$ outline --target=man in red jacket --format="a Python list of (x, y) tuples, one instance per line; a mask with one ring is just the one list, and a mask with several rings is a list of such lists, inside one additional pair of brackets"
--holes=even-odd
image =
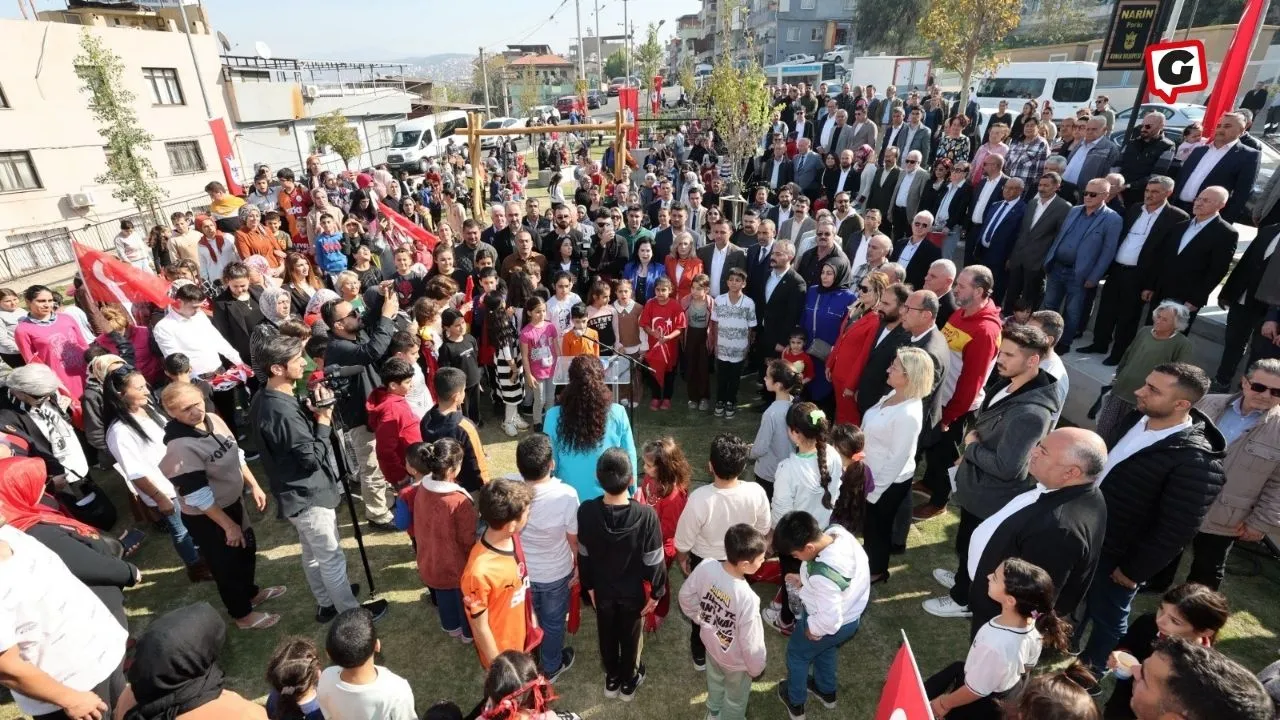
[(407, 452), (410, 446), (422, 441), (419, 424), (406, 398), (410, 390), (414, 376), (414, 367), (407, 361), (398, 357), (390, 357), (381, 367), (380, 374), (384, 385), (373, 390), (366, 403), (369, 427), (375, 428), (375, 449), (378, 466), (387, 482), (399, 490), (408, 477), (405, 465)]

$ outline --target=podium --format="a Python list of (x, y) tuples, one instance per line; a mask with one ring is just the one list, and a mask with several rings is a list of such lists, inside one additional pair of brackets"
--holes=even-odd
[[(603, 368), (605, 383), (614, 387), (615, 397), (617, 394), (617, 386), (630, 384), (631, 380), (631, 364), (627, 358), (616, 355), (597, 357)], [(557, 358), (556, 364), (553, 376), (553, 384), (559, 386), (569, 384), (568, 374), (570, 365), (575, 358), (562, 356)]]

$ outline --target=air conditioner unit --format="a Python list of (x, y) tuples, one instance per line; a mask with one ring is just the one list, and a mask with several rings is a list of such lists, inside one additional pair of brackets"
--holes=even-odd
[(80, 209), (92, 207), (96, 204), (96, 200), (91, 192), (68, 193), (67, 199), (70, 206), (75, 209)]
[(321, 92), (317, 85), (304, 85), (302, 89), (302, 97), (309, 100), (317, 98)]

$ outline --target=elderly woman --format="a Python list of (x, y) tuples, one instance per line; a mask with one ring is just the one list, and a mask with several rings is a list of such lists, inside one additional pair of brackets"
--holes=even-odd
[(285, 254), (274, 236), (262, 223), (262, 213), (256, 205), (246, 204), (240, 210), (241, 227), (235, 232), (235, 246), (240, 258), (246, 258), (257, 254), (265, 258), (270, 268), (280, 267)]
[(818, 283), (808, 287), (805, 306), (799, 322), (806, 334), (807, 344), (806, 349), (815, 361), (815, 376), (808, 386), (810, 398), (821, 407), (829, 410), (834, 407), (831, 384), (826, 374), (826, 363), (833, 345), (837, 341), (842, 322), (850, 306), (856, 299), (851, 287), (853, 283), (849, 262), (842, 253), (833, 253), (824, 259), (820, 268)]
[(979, 146), (975, 152), (973, 158), (970, 182), (975, 185), (980, 184), (983, 174), (983, 162), (988, 155), (998, 155), (1006, 159), (1010, 148), (1006, 141), (1009, 136), (1009, 126), (1002, 123), (995, 123), (988, 128), (988, 141)]
[(292, 314), (292, 305), (289, 292), (283, 288), (268, 288), (263, 290), (259, 297), (259, 306), (263, 319), (254, 329), (250, 337), (250, 350), (251, 364), (255, 377), (267, 378), (266, 368), (261, 364), (261, 352), (267, 341), (278, 334), (279, 325), (291, 317), (299, 317)]
[(1140, 333), (1121, 358), (1111, 383), (1111, 388), (1104, 399), (1096, 420), (1096, 432), (1109, 443), (1118, 440), (1113, 435), (1119, 424), (1128, 413), (1136, 409), (1135, 391), (1144, 385), (1147, 377), (1157, 365), (1191, 359), (1192, 343), (1184, 333), (1190, 322), (1190, 313), (1182, 303), (1166, 299), (1153, 310), (1153, 324), (1149, 333)]
[(949, 159), (953, 164), (968, 161), (971, 155), (971, 149), (970, 138), (963, 132), (969, 123), (968, 117), (962, 114), (954, 117), (947, 121), (944, 132), (937, 145), (935, 155), (935, 159)]

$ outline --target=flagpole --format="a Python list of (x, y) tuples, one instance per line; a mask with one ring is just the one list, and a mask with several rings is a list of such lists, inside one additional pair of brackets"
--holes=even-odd
[[(913, 671), (922, 697), (927, 698), (928, 696), (925, 688), (923, 679), (919, 671), (918, 663), (915, 660), (913, 652), (908, 638), (904, 629), (900, 629), (903, 642), (912, 661)], [(929, 720), (935, 720), (931, 704), (925, 703), (928, 710), (928, 716)]]

